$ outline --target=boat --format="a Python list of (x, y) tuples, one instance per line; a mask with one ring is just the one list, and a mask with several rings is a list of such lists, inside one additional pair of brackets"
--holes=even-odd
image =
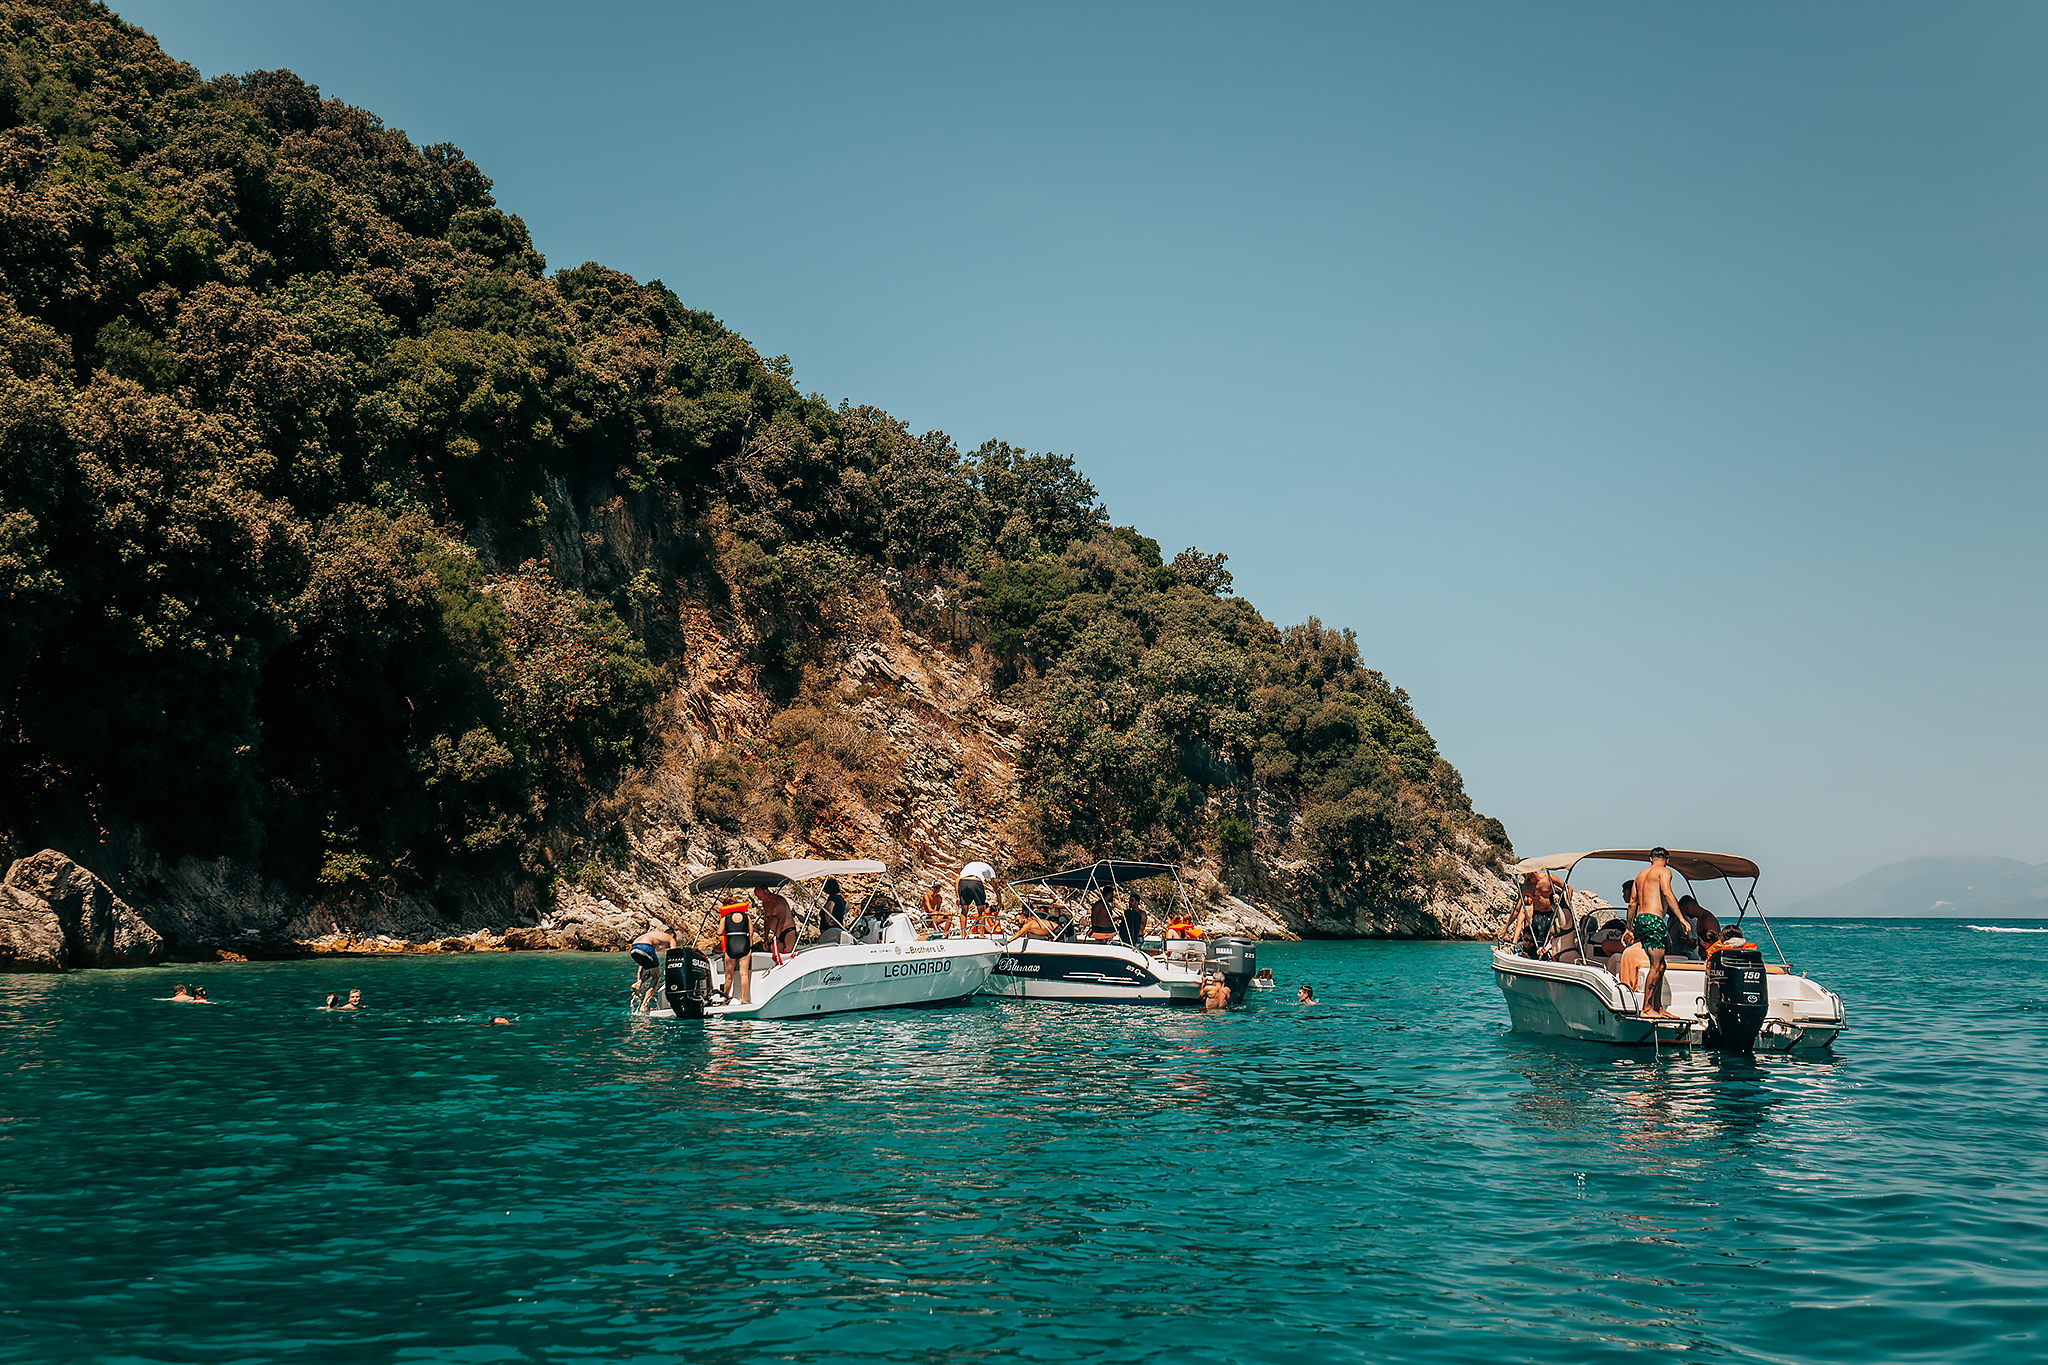
[[(823, 897), (815, 897), (798, 912), (799, 946), (787, 956), (755, 951), (750, 962), (749, 1003), (713, 1003), (724, 990), (724, 964), (687, 945), (668, 954), (663, 995), (668, 1008), (649, 1011), (653, 1017), (702, 1017), (708, 1019), (792, 1019), (871, 1010), (949, 1005), (970, 999), (981, 989), (1003, 946), (988, 937), (944, 937), (919, 924), (897, 898), (881, 861), (791, 859), (706, 873), (689, 883), (690, 894), (784, 888), (832, 877), (883, 877), (884, 887), (870, 895), (845, 930), (816, 930), (822, 919)], [(807, 924), (813, 931), (812, 942), (800, 941)]]
[[(1495, 943), (1492, 966), (1516, 1031), (1626, 1045), (1688, 1045), (1742, 1051), (1814, 1053), (1829, 1048), (1847, 1025), (1842, 999), (1797, 971), (1782, 952), (1754, 896), (1760, 870), (1753, 861), (1737, 855), (1671, 850), (1666, 862), (1689, 886), (1720, 882), (1735, 903), (1734, 929), (1753, 911), (1765, 928), (1780, 961), (1768, 964), (1757, 947), (1722, 948), (1703, 960), (1668, 956), (1657, 1002), (1675, 1018), (1644, 1017), (1641, 994), (1597, 962), (1552, 960), (1524, 955), (1513, 942)], [(1567, 887), (1574, 869), (1589, 860), (1649, 863), (1650, 849), (1610, 849), (1524, 859), (1509, 870), (1516, 877), (1535, 872), (1561, 873)], [(1576, 916), (1578, 943), (1589, 943), (1596, 913)], [(1736, 881), (1747, 879), (1747, 890), (1737, 890)]]
[[(1016, 999), (1196, 1006), (1205, 973), (1220, 972), (1231, 991), (1232, 1004), (1240, 1003), (1256, 969), (1254, 940), (1233, 936), (1204, 939), (1136, 936), (1120, 914), (1111, 915), (1112, 937), (1102, 941), (1085, 937), (1088, 898), (1128, 888), (1133, 882), (1162, 877), (1172, 878), (1181, 920), (1192, 920), (1191, 908), (1177, 868), (1170, 864), (1125, 860), (1100, 860), (1084, 866), (1007, 883), (1029, 910), (1054, 927), (1053, 936), (1011, 936), (983, 988), (988, 994)], [(1036, 906), (1027, 892), (1041, 895)]]

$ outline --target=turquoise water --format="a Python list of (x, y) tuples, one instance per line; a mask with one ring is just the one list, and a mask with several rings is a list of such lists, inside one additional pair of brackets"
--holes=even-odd
[[(1265, 944), (1259, 956), (1288, 987), (1228, 1015), (998, 1003), (790, 1024), (702, 1025), (626, 1018), (624, 956), (532, 955), (300, 962), (0, 978), (0, 1359), (125, 1361), (1330, 1361), (2015, 1361), (2044, 1355), (2048, 1171), (2042, 1143), (2045, 933), (1989, 933), (1946, 922), (1780, 925), (1794, 959), (1848, 999), (1851, 1029), (1829, 1059), (1748, 1059), (1616, 1049), (1511, 1034), (1483, 945)], [(199, 980), (220, 1003), (210, 1008), (154, 1002), (177, 979)], [(370, 1008), (356, 1016), (309, 1008), (354, 984)], [(1296, 1007), (1291, 986), (1307, 978), (1325, 1003)]]

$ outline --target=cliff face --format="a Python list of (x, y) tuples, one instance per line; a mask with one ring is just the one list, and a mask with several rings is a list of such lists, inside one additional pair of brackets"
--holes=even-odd
[(0, 0), (12, 43), (0, 85), (0, 594), (0, 853), (0, 962), (44, 969), (226, 953), (620, 944), (657, 916), (690, 918), (682, 890), (696, 868), (791, 853), (880, 856), (908, 883), (946, 882), (972, 856), (1014, 875), (1110, 856), (1181, 863), (1206, 915), (1260, 934), (1477, 934), (1504, 902), (1505, 829), (1478, 813), (1402, 689), (1368, 665), (1353, 634), (1312, 620), (1282, 628), (1235, 594), (1224, 554), (1163, 550), (1134, 526), (1117, 526), (1074, 457), (987, 441), (972, 451), (874, 408), (802, 392), (788, 357), (769, 357), (665, 287), (590, 263), (551, 271), (481, 169), (447, 144), (426, 147), (280, 69), (205, 79), (91, 0)]
[[(553, 811), (528, 853), (552, 877), (479, 878), (445, 874), (423, 887), (381, 882), (328, 892), (300, 892), (231, 859), (161, 858), (145, 830), (121, 824), (69, 849), (42, 851), (13, 865), (0, 898), (0, 967), (19, 971), (138, 964), (170, 958), (513, 948), (619, 949), (657, 920), (691, 933), (703, 923), (707, 898), (686, 895), (689, 879), (713, 867), (795, 856), (881, 858), (906, 900), (935, 880), (949, 891), (962, 863), (980, 858), (1007, 872), (1051, 856), (1030, 841), (1021, 765), (1030, 713), (1001, 699), (972, 617), (952, 606), (944, 590), (889, 575), (870, 585), (837, 635), (832, 656), (807, 666), (798, 695), (760, 661), (761, 628), (729, 608), (729, 589), (697, 551), (705, 532), (601, 487), (578, 499), (556, 486), (544, 537), (560, 578), (593, 591), (648, 574), (665, 586), (637, 624), (666, 657), (668, 682), (658, 703), (647, 758), (582, 808)], [(1191, 858), (1183, 872), (1199, 917), (1210, 929), (1273, 938), (1490, 938), (1514, 906), (1511, 882), (1484, 863), (1482, 846), (1439, 849), (1432, 879), (1390, 899), (1336, 881), (1327, 865), (1268, 848)], [(698, 788), (719, 773), (721, 755), (741, 779), (713, 798)], [(485, 568), (502, 568), (487, 524), (472, 536)]]

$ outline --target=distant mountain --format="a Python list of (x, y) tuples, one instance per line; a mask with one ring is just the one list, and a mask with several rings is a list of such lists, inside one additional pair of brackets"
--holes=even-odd
[(1962, 916), (1997, 917), (2048, 917), (2048, 864), (2032, 865), (2013, 859), (1950, 852), (1889, 864), (1831, 890), (1779, 907), (1775, 913), (1788, 916), (1901, 917)]

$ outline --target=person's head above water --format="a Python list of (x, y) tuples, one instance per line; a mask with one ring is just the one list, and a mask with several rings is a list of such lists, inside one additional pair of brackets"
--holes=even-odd
[(337, 1007), (340, 1001), (339, 992), (331, 992), (326, 995), (323, 1008), (331, 1009)]

